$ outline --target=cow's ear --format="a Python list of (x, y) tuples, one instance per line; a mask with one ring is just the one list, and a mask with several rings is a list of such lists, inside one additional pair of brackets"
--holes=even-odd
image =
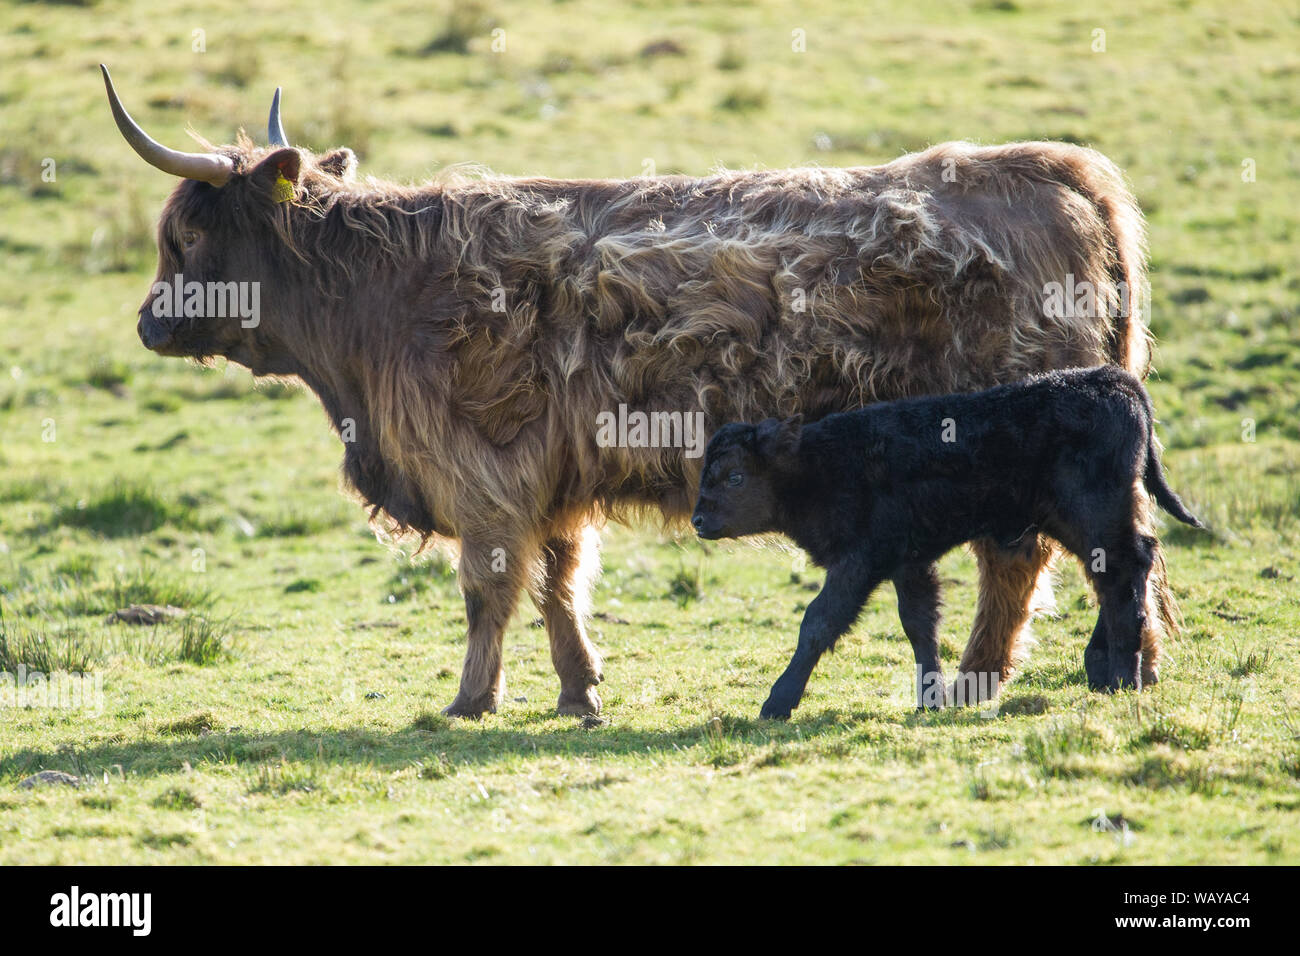
[(250, 179), (258, 187), (264, 189), (278, 202), (290, 200), (294, 198), (301, 173), (302, 157), (296, 148), (286, 147), (275, 150), (258, 163), (251, 172)]
[(357, 157), (351, 149), (343, 147), (332, 151), (316, 160), (318, 167), (345, 182), (355, 179), (357, 164)]
[(785, 420), (767, 419), (758, 426), (756, 435), (758, 450), (763, 457), (771, 459), (793, 458), (798, 452), (800, 444), (803, 415), (796, 415)]

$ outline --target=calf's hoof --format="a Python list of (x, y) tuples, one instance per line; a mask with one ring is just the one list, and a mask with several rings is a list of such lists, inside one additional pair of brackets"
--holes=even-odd
[(593, 685), (577, 692), (562, 691), (557, 704), (557, 711), (559, 715), (584, 717), (589, 716), (599, 716), (602, 706), (602, 702)]
[(793, 708), (790, 706), (769, 699), (762, 707), (760, 711), (760, 719), (780, 720), (784, 721), (789, 719)]
[(1159, 678), (1158, 669), (1154, 666), (1149, 666), (1144, 664), (1141, 671), (1142, 683), (1142, 687), (1144, 690), (1159, 682)]
[(936, 711), (946, 708), (948, 701), (948, 693), (946, 684), (943, 679), (942, 674), (936, 671), (936, 677), (928, 682), (925, 686), (918, 688), (916, 707), (917, 712), (930, 711)]

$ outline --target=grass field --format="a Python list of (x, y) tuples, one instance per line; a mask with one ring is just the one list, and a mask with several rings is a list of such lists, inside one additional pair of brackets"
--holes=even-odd
[[(1025, 2), (911, 3), (488, 1), (429, 10), (425, 3), (323, 0), (295, 13), (267, 0), (180, 2), (166, 15), (140, 0), (31, 5), (2, 0), (0, 23), (0, 667), (102, 674), (103, 712), (0, 705), (0, 863), (522, 862), (1300, 863), (1300, 631), (1300, 204), (1300, 18), (1288, 3), (1101, 2), (1093, 13)], [(886, 587), (818, 672), (790, 724), (755, 719), (821, 577), (790, 551), (701, 544), (648, 529), (610, 528), (593, 632), (606, 657), (606, 725), (589, 729), (552, 715), (558, 684), (529, 606), (507, 631), (507, 706), (479, 723), (446, 721), (464, 650), (464, 612), (451, 570), (437, 556), (416, 565), (375, 543), (360, 508), (338, 494), (339, 445), (310, 394), (257, 384), (239, 368), (200, 369), (144, 351), (133, 326), (154, 269), (152, 226), (173, 181), (138, 161), (114, 129), (95, 64), (108, 62), (127, 104), (154, 136), (183, 149), (185, 126), (227, 142), (242, 124), (260, 138), (272, 88), (282, 84), (290, 137), (313, 148), (352, 145), (366, 173), (412, 181), (469, 160), (508, 174), (619, 176), (731, 166), (872, 164), (942, 139), (1061, 138), (1098, 147), (1127, 170), (1150, 222), (1156, 371), (1151, 383), (1172, 484), (1216, 533), (1167, 528), (1170, 574), (1187, 620), (1154, 691), (1105, 697), (1086, 691), (1081, 656), (1096, 613), (1077, 568), (1062, 566), (1057, 615), (1038, 622), (1039, 646), (995, 713), (911, 710), (911, 658)], [(976, 590), (974, 561), (963, 551), (945, 559), (944, 663), (951, 676), (970, 626)], [(174, 604), (189, 615), (151, 627), (105, 623), (110, 612), (134, 603)], [(81, 785), (19, 786), (41, 769), (75, 774)]]

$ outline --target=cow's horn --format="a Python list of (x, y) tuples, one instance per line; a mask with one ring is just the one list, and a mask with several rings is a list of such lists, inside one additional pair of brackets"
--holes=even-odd
[(126, 140), (145, 161), (162, 171), (184, 178), (206, 182), (214, 186), (223, 186), (233, 173), (233, 162), (229, 157), (215, 153), (188, 153), (170, 149), (156, 142), (138, 126), (124, 108), (117, 95), (107, 68), (101, 63), (102, 71), (110, 104), (117, 126)]
[(281, 121), (280, 112), (281, 88), (277, 87), (274, 94), (268, 121), (268, 139), (271, 146), (282, 147), (290, 146)]

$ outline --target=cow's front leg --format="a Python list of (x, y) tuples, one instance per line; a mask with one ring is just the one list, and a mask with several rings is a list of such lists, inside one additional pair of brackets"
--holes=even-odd
[(800, 702), (811, 673), (823, 653), (833, 648), (836, 642), (853, 624), (870, 594), (884, 577), (872, 570), (866, 558), (855, 555), (830, 567), (823, 588), (807, 609), (801, 624), (797, 648), (785, 672), (778, 678), (760, 712), (760, 718), (787, 719)]
[(529, 559), (505, 544), (463, 540), (458, 575), (466, 606), (468, 646), (458, 695), (442, 713), (454, 717), (479, 718), (484, 712), (495, 713), (504, 696), (504, 677), (502, 651), (504, 631), (518, 601)]
[(597, 715), (601, 709), (601, 701), (594, 687), (603, 680), (601, 657), (587, 637), (586, 626), (592, 584), (599, 569), (598, 536), (594, 528), (582, 528), (569, 533), (554, 536), (546, 542), (542, 550), (543, 578), (540, 591), (532, 594), (547, 628), (553, 664), (560, 680), (561, 689), (557, 709), (559, 714), (576, 716)]

